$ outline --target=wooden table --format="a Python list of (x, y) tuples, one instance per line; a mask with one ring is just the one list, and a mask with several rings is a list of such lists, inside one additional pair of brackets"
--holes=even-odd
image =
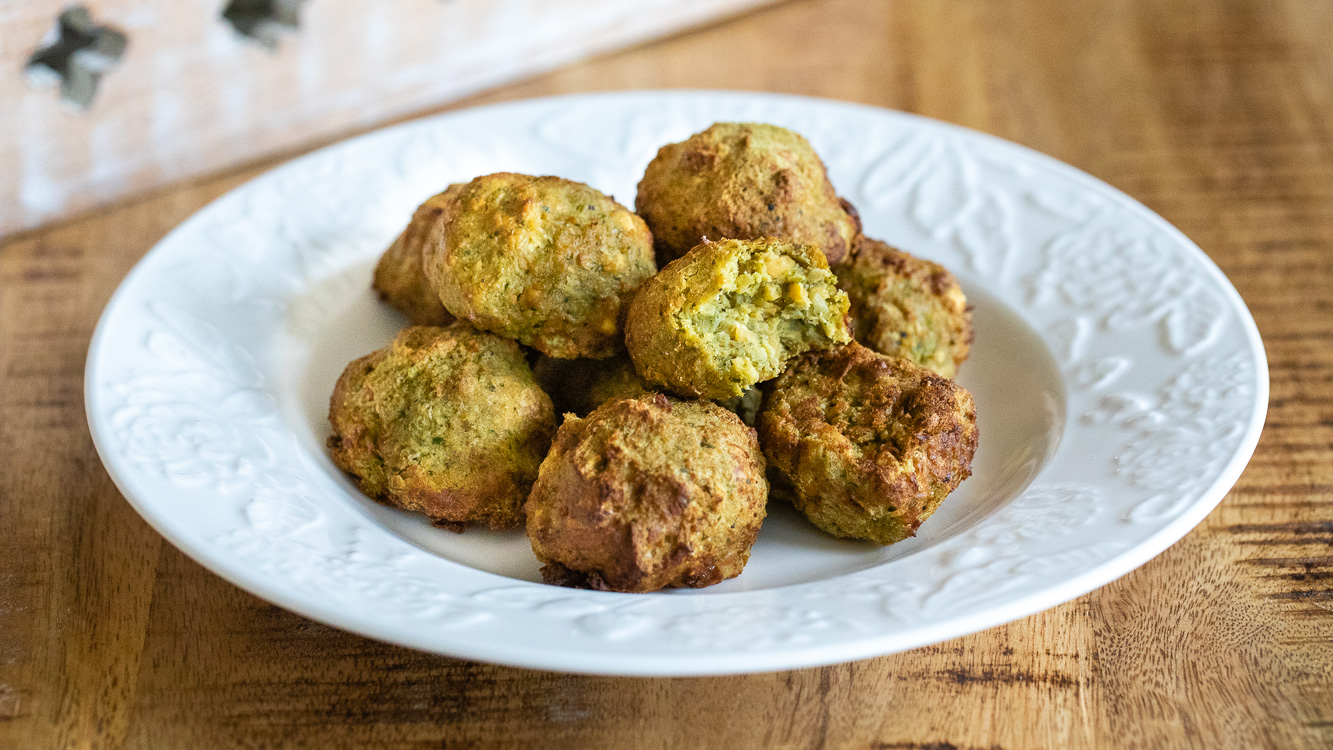
[(242, 592), (185, 558), (148, 527), (116, 492), (94, 453), (82, 412), (82, 368), (93, 322), (118, 281), (155, 241), (205, 203), (277, 162), (270, 161), (171, 189), (0, 243), (0, 747), (643, 747), (838, 747), (907, 750), (985, 748), (1321, 747), (1333, 742), (1333, 107), (1333, 5), (1325, 0), (1178, 1), (1154, 0), (808, 0), (779, 6), (704, 30), (586, 63), (465, 102), (472, 104), (559, 92), (659, 86), (763, 89), (834, 97), (909, 110), (998, 134), (1061, 158), (1127, 191), (1191, 235), (1233, 280), (1256, 317), (1270, 356), (1272, 398), (1267, 427), (1250, 467), (1216, 512), (1171, 550), (1123, 579), (1061, 607), (992, 630), (904, 654), (823, 669), (716, 679), (612, 679), (529, 672), (420, 654), (352, 636), (300, 618)]

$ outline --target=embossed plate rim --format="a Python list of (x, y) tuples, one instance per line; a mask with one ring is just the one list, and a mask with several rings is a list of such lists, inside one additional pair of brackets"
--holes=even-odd
[[(285, 163), (212, 202), (166, 236), (126, 277), (104, 310), (89, 346), (84, 395), (92, 438), (114, 483), (152, 527), (188, 556), (252, 593), (306, 616), (386, 642), (466, 658), (544, 669), (622, 675), (695, 675), (741, 673), (805, 667), (906, 650), (994, 626), (1064, 602), (1123, 575), (1161, 552), (1195, 527), (1235, 483), (1257, 444), (1267, 406), (1267, 364), (1256, 326), (1235, 289), (1211, 260), (1172, 225), (1115, 188), (1048, 156), (986, 134), (900, 112), (846, 102), (751, 92), (714, 91), (617, 92), (534, 99), (452, 112), (365, 134)], [(635, 106), (688, 120), (692, 107), (724, 118), (728, 112), (768, 111), (835, 125), (841, 120), (876, 124), (887, 132), (901, 129), (905, 138), (919, 135), (928, 140), (929, 153), (955, 156), (961, 165), (954, 176), (965, 183), (979, 169), (964, 152), (976, 148), (987, 158), (1017, 170), (1043, 169), (1150, 229), (1145, 243), (1164, 238), (1183, 254), (1178, 260), (1191, 267), (1183, 272), (1182, 289), (1159, 289), (1154, 291), (1188, 293), (1185, 301), (1158, 299), (1147, 311), (1111, 309), (1107, 312), (1095, 305), (1072, 319), (1075, 340), (1081, 335), (1110, 336), (1113, 318), (1126, 316), (1119, 324), (1160, 329), (1158, 337), (1176, 336), (1170, 327), (1178, 312), (1177, 328), (1191, 322), (1185, 308), (1200, 289), (1205, 302), (1219, 303), (1239, 327), (1240, 340), (1226, 340), (1238, 350), (1220, 362), (1250, 369), (1222, 393), (1227, 398), (1244, 400), (1249, 405), (1239, 431), (1225, 434), (1230, 453), (1218, 462), (1205, 486), (1192, 487), (1185, 506), (1169, 503), (1157, 512), (1170, 515), (1130, 547), (1097, 558), (1083, 571), (1035, 589), (1000, 596), (954, 616), (936, 613), (931, 618), (930, 601), (948, 589), (952, 578), (930, 592), (909, 581), (900, 585), (891, 574), (876, 576), (893, 565), (899, 573), (910, 557), (836, 579), (838, 596), (821, 598), (823, 582), (763, 590), (692, 597), (685, 593), (646, 596), (571, 591), (516, 581), (435, 558), (408, 561), (465, 578), (473, 588), (465, 599), (484, 622), (489, 616), (499, 632), (508, 623), (496, 617), (543, 624), (548, 631), (552, 622), (593, 632), (558, 637), (543, 633), (531, 640), (447, 627), (470, 616), (466, 609), (450, 609), (449, 597), (431, 599), (430, 580), (413, 567), (392, 581), (407, 589), (375, 592), (394, 604), (406, 604), (405, 614), (374, 615), (350, 609), (303, 587), (317, 583), (282, 581), (277, 576), (229, 556), (227, 550), (189, 530), (156, 505), (155, 480), (118, 451), (110, 399), (101, 364), (110, 355), (109, 331), (126, 298), (172, 249), (245, 194), (259, 194), (283, 181), (334, 163), (337, 156), (372, 153), (387, 144), (422, 139), (453, 124), (485, 120), (486, 117), (520, 121), (552, 113), (602, 110), (632, 112)], [(1167, 381), (1160, 404), (1154, 406), (1146, 398), (1113, 400), (1112, 397), (1142, 395), (1138, 390), (1104, 395), (1084, 419), (1103, 413), (1108, 422), (1124, 420), (1118, 427), (1133, 434), (1126, 438), (1127, 449), (1141, 439), (1148, 448), (1189, 449), (1199, 446), (1187, 443), (1154, 443), (1162, 432), (1157, 427), (1176, 405), (1168, 397), (1177, 381), (1186, 407), (1199, 395), (1188, 388), (1199, 374), (1187, 365)], [(1019, 557), (993, 557), (1001, 543), (976, 535), (986, 530), (969, 531), (981, 544), (969, 550), (967, 539), (949, 539), (929, 551), (934, 560), (958, 565), (958, 576), (1010, 565), (1014, 571), (1026, 563)], [(276, 525), (292, 539), (314, 524), (301, 516), (301, 506), (259, 506), (264, 524)], [(759, 639), (759, 646), (690, 646), (689, 638), (747, 627)], [(1090, 370), (1097, 377), (1084, 391), (1101, 391), (1133, 363), (1121, 362), (1122, 357), (1093, 362), (1071, 353), (1068, 365), (1109, 365), (1108, 373)], [(971, 198), (942, 224), (960, 253), (971, 240), (961, 238), (968, 222), (981, 223), (966, 211), (982, 211)], [(1041, 488), (1052, 494), (1047, 504), (1075, 499), (1089, 503), (1093, 513), (1101, 512), (1102, 502), (1096, 494), (1080, 498), (1083, 487), (1057, 481)], [(1107, 242), (1119, 243), (1139, 240), (1093, 224), (1100, 207), (1078, 220), (1084, 227), (1066, 232), (1080, 241), (1104, 240), (1097, 231), (1114, 235)], [(843, 623), (855, 616), (880, 617), (868, 630), (857, 630), (855, 622), (835, 636), (822, 618), (843, 608)], [(1005, 247), (1003, 253), (1044, 255), (1053, 263), (1056, 251), (1052, 249), (1065, 234), (1054, 234), (1042, 250)], [(901, 601), (907, 610), (914, 604), (921, 620), (903, 622), (881, 612)], [(998, 536), (1019, 534), (1008, 541), (1009, 550), (1023, 548), (1023, 525), (1011, 518), (1009, 528), (999, 527)], [(650, 640), (635, 628), (647, 622), (662, 636), (679, 636), (668, 648)], [(904, 212), (919, 211), (921, 206), (910, 207), (935, 171), (913, 183), (912, 195), (902, 199)], [(1186, 355), (1195, 346), (1206, 352), (1220, 335), (1216, 326), (1208, 328), (1200, 341), (1185, 347)], [(999, 232), (1004, 233), (1006, 213), (1015, 207), (1002, 195), (989, 207), (999, 214)], [(400, 573), (395, 566), (400, 557), (372, 558), (369, 570)], [(838, 186), (858, 198), (876, 172), (868, 167), (853, 190)], [(1071, 407), (1065, 424), (1066, 435), (1081, 428)], [(1125, 515), (1161, 499), (1161, 492), (1132, 505)], [(258, 496), (233, 508), (238, 518), (258, 502)], [(779, 626), (772, 623), (783, 614), (796, 616), (796, 625)], [(1085, 331), (1094, 317), (1103, 316), (1098, 334)], [(1210, 393), (1220, 386), (1209, 380), (1200, 386)], [(892, 163), (894, 145), (879, 160)], [(954, 594), (964, 605), (978, 598)], [(775, 603), (796, 601), (784, 610), (775, 609)], [(1001, 256), (1002, 278), (1011, 259)], [(1019, 499), (1032, 494), (1041, 474)], [(1013, 293), (997, 295), (1013, 306)], [(864, 597), (851, 609), (847, 597)], [(1053, 334), (1048, 331), (1041, 337), (1051, 347)], [(1031, 325), (1032, 310), (1020, 314)], [(1050, 553), (1057, 568), (1061, 552)], [(1011, 508), (1022, 519), (1017, 499)], [(1144, 468), (1131, 465), (1124, 471), (1132, 473)], [(747, 619), (754, 612), (777, 612)], [(1073, 372), (1065, 372), (1067, 390)], [(264, 544), (268, 539), (240, 541)], [(415, 610), (426, 603), (427, 614)], [(1042, 507), (1040, 497), (1035, 501), (1038, 512)], [(547, 620), (535, 619), (539, 610)]]

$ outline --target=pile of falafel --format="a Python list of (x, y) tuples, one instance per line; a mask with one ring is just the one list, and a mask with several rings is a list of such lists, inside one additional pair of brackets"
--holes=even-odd
[(546, 583), (631, 593), (710, 585), (742, 573), (772, 496), (789, 501), (815, 525), (833, 536), (889, 544), (908, 538), (970, 473), (978, 438), (973, 396), (952, 380), (972, 341), (971, 310), (954, 277), (942, 267), (863, 236), (856, 210), (835, 192), (822, 161), (801, 135), (773, 125), (720, 123), (659, 151), (639, 184), (635, 213), (587, 185), (556, 177), (498, 173), (454, 185), (423, 203), (375, 269), (373, 285), (383, 299), (413, 322), (389, 346), (350, 363), (338, 381), (330, 405), (332, 459), (372, 498), (425, 515), (453, 531), (475, 524), (499, 530), (524, 524)]

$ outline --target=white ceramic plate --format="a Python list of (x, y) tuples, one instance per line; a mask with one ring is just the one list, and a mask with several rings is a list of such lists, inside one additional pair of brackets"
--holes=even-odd
[[(1267, 401), (1267, 367), (1256, 328), (1234, 288), (1196, 246), (1148, 209), (1082, 172), (1006, 141), (919, 117), (846, 103), (764, 94), (708, 92), (643, 92), (542, 99), (452, 113), (369, 134), (295, 160), (221, 197), (171, 233), (131, 272), (105, 310), (90, 348), (86, 386), (87, 411), (96, 445), (116, 484), (144, 518), (184, 552), (237, 585), (300, 614), (374, 638), (448, 655), (522, 666), (588, 673), (674, 675), (769, 671), (857, 659), (917, 647), (1002, 623), (1072, 599), (1139, 566), (1195, 527), (1235, 482), (1259, 438)], [(522, 532), (453, 534), (364, 498), (323, 452), (328, 395), (345, 363), (386, 343), (403, 322), (368, 290), (372, 266), (420, 201), (449, 183), (500, 170), (554, 174), (589, 183), (632, 206), (636, 182), (659, 145), (687, 137), (715, 121), (768, 121), (803, 132), (826, 159), (835, 187), (859, 207), (868, 233), (954, 269), (975, 307), (976, 345), (959, 378), (977, 397), (981, 439), (973, 474), (913, 539), (887, 548), (829, 539), (784, 507), (772, 507), (744, 575), (711, 588), (632, 596), (545, 586)]]

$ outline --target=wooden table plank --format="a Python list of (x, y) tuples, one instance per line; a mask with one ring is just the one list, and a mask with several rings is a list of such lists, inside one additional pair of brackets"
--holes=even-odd
[(95, 456), (82, 418), (82, 363), (95, 317), (122, 276), (152, 243), (205, 203), (277, 162), (186, 184), (0, 244), (0, 646), (0, 747), (230, 747), (505, 746), (954, 748), (1324, 747), (1333, 742), (1333, 147), (1333, 7), (1321, 0), (1163, 1), (805, 0), (579, 65), (470, 100), (474, 104), (563, 92), (658, 86), (766, 89), (840, 98), (909, 110), (993, 132), (1062, 158), (1125, 190), (1179, 226), (1216, 260), (1251, 306), (1267, 346), (1273, 380), (1269, 421), (1252, 464), (1218, 510), (1180, 543), (1136, 572), (1074, 602), (1005, 626), (917, 651), (822, 669), (706, 680), (588, 678), (475, 664), (403, 650), (346, 634), (287, 613), (226, 584), (161, 541), (117, 494)]

